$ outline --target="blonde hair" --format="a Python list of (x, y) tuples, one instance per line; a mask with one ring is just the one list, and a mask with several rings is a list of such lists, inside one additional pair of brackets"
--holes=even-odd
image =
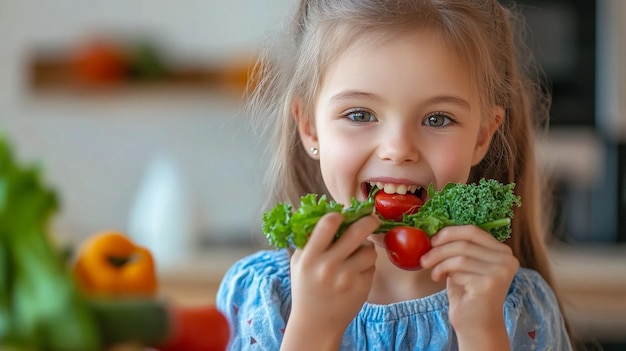
[(298, 203), (301, 196), (307, 193), (328, 194), (322, 178), (318, 162), (311, 159), (301, 144), (291, 109), (294, 101), (299, 101), (304, 116), (311, 116), (318, 88), (323, 80), (326, 67), (354, 41), (368, 35), (400, 35), (422, 28), (434, 29), (474, 70), (472, 74), (481, 98), (481, 107), (500, 106), (506, 111), (503, 121), (493, 138), (490, 148), (483, 160), (471, 170), (469, 182), (475, 182), (481, 178), (493, 178), (505, 183), (516, 182), (516, 194), (521, 196), (523, 205), (516, 209), (512, 224), (513, 234), (508, 243), (521, 265), (538, 271), (548, 283), (552, 283), (545, 245), (549, 224), (544, 199), (546, 192), (537, 171), (534, 149), (534, 132), (547, 121), (549, 100), (532, 78), (533, 66), (513, 26), (520, 20), (512, 9), (505, 8), (496, 0), (421, 1), (417, 0), (311, 0), (301, 2), (296, 11), (289, 38), (276, 56), (270, 54), (259, 65), (260, 81), (250, 100), (251, 112), (260, 118), (264, 125), (273, 127), (271, 137), (275, 151), (268, 172), (268, 206), (280, 202)]

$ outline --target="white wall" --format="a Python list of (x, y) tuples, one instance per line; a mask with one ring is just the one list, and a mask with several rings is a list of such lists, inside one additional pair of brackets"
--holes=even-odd
[(222, 239), (229, 235), (248, 236), (252, 229), (258, 229), (263, 160), (260, 156), (259, 143), (242, 116), (236, 115), (239, 105), (233, 101), (194, 93), (173, 99), (164, 95), (142, 95), (102, 97), (83, 99), (33, 97), (26, 87), (26, 60), (34, 47), (72, 44), (97, 30), (133, 35), (147, 33), (158, 39), (165, 49), (200, 61), (252, 52), (269, 33), (278, 28), (291, 0), (146, 0), (142, 1), (116, 0), (99, 1), (81, 0), (0, 0), (0, 127), (13, 142), (22, 162), (42, 162), (47, 180), (59, 191), (63, 207), (55, 218), (54, 229), (61, 238), (78, 240), (98, 230), (113, 228), (127, 229), (130, 211), (145, 170), (156, 155), (168, 155), (177, 165), (184, 183), (191, 190), (186, 198), (196, 219), (193, 225), (197, 232)]

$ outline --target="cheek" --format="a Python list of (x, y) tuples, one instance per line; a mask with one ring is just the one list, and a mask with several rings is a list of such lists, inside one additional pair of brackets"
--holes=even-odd
[(457, 146), (459, 145), (445, 149), (448, 151), (432, 155), (436, 157), (430, 157), (430, 161), (429, 163), (436, 178), (438, 186), (442, 186), (449, 182), (456, 183), (465, 183), (468, 179), (472, 164), (472, 149), (466, 145)]
[(331, 195), (338, 201), (345, 203), (349, 203), (351, 197), (355, 195), (359, 187), (358, 180), (358, 175), (366, 159), (367, 152), (359, 142), (355, 142), (354, 138), (344, 135), (341, 136), (329, 133), (324, 135), (320, 134), (319, 144), (320, 148), (320, 165), (324, 181)]
[(359, 170), (360, 166), (358, 155), (346, 150), (351, 150), (350, 145), (343, 145), (339, 143), (323, 145), (320, 141), (320, 165), (323, 178), (326, 185), (332, 196), (339, 201), (348, 201), (353, 194), (347, 192), (352, 188)]

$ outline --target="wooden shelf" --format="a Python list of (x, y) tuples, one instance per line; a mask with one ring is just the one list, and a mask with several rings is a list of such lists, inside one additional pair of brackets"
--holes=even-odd
[(175, 91), (197, 91), (224, 92), (231, 94), (243, 95), (249, 83), (250, 76), (249, 71), (251, 59), (234, 59), (227, 62), (217, 62), (202, 64), (161, 64), (148, 73), (139, 74), (130, 61), (109, 62), (105, 59), (91, 59), (95, 62), (80, 63), (71, 50), (66, 50), (63, 54), (41, 52), (33, 55), (28, 65), (28, 80), (27, 85), (29, 92), (33, 95), (70, 95), (82, 97), (94, 95), (106, 95), (131, 93), (139, 91), (152, 92)]

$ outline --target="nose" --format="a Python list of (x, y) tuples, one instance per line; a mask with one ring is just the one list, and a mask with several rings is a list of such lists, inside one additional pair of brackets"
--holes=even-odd
[(380, 137), (380, 142), (377, 154), (379, 158), (386, 161), (390, 161), (396, 164), (409, 163), (416, 162), (420, 159), (419, 140), (415, 126), (410, 126), (403, 124), (399, 124), (397, 125), (387, 125), (384, 132)]

